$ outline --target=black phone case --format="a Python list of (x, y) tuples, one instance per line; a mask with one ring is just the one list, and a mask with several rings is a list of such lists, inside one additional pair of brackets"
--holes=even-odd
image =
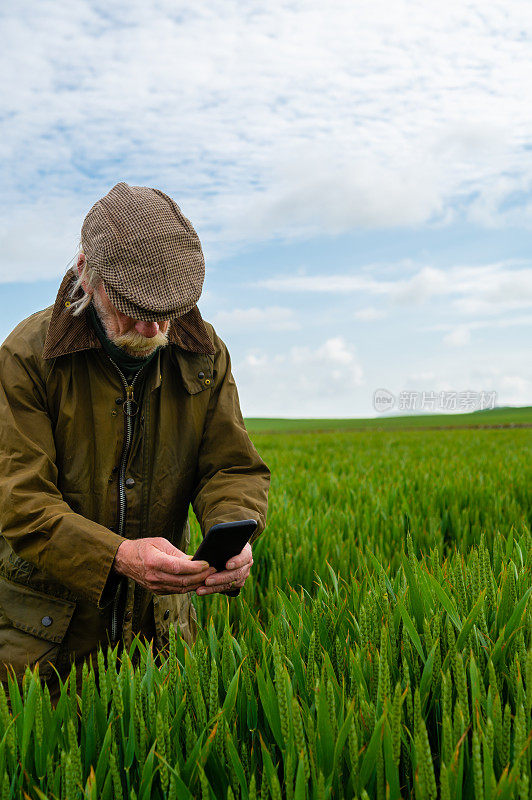
[[(228, 560), (232, 557), (239, 554), (256, 529), (258, 521), (251, 519), (239, 521), (216, 524), (210, 528), (191, 560), (205, 560), (218, 571), (223, 571)], [(240, 592), (240, 586), (232, 590), (227, 590), (221, 593), (231, 596), (237, 596)]]

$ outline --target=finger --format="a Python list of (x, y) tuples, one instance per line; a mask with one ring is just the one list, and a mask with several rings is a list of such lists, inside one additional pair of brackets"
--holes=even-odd
[(207, 578), (206, 578), (205, 582), (207, 586), (213, 585), (217, 586), (230, 583), (232, 581), (239, 581), (246, 578), (249, 574), (250, 570), (250, 565), (245, 565), (244, 567), (234, 570), (226, 570), (215, 573)]
[(225, 584), (208, 587), (206, 586), (199, 587), (196, 591), (196, 594), (202, 596), (208, 595), (237, 588), (241, 588), (244, 586), (245, 580), (240, 581), (233, 581)]
[(152, 567), (159, 570), (164, 573), (171, 575), (180, 574), (190, 574), (195, 575), (211, 568), (207, 561), (193, 561), (183, 557), (172, 556), (165, 553), (163, 551), (157, 550), (155, 558)]
[(241, 553), (229, 559), (226, 565), (227, 570), (231, 570), (241, 568), (247, 564), (252, 562), (252, 550), (250, 545), (247, 542)]
[(146, 575), (147, 581), (146, 586), (148, 589), (157, 593), (173, 593), (183, 591), (191, 591), (193, 587), (204, 585), (204, 581), (209, 574), (209, 571), (195, 575), (170, 575), (162, 573), (150, 574)]
[(197, 583), (189, 586), (183, 587), (178, 587), (170, 585), (165, 585), (160, 587), (155, 590), (155, 594), (161, 595), (174, 594), (185, 594), (198, 591), (197, 590), (205, 585), (202, 583)]
[(188, 575), (183, 575), (183, 574), (179, 576), (181, 585), (187, 587), (198, 585), (204, 585), (206, 578), (212, 576), (212, 568), (209, 569), (200, 573)]
[(194, 591), (199, 587), (204, 586), (205, 576), (202, 578), (201, 574), (192, 576), (166, 576), (157, 582), (152, 586), (152, 590), (160, 594), (165, 593), (174, 593)]

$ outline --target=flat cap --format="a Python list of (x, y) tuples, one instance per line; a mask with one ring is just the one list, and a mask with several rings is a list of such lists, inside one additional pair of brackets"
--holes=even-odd
[(191, 224), (174, 201), (160, 190), (147, 187), (131, 186), (121, 181), (92, 206), (84, 220), (81, 233), (82, 246), (88, 263), (100, 276), (110, 300), (116, 308), (132, 318), (147, 321), (160, 321), (176, 318), (191, 310), (196, 304), (201, 294), (205, 273), (205, 264), (199, 237)]

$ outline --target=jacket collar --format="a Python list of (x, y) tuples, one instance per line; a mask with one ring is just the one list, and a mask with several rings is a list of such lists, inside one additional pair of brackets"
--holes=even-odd
[[(68, 310), (70, 303), (69, 290), (73, 280), (73, 275), (69, 271), (63, 278), (54, 305), (44, 345), (43, 358), (49, 359), (91, 348), (102, 348), (101, 344), (92, 327), (87, 312), (75, 317)], [(197, 305), (188, 312), (177, 319), (171, 320), (168, 332), (169, 342), (194, 353), (213, 354), (215, 351)]]

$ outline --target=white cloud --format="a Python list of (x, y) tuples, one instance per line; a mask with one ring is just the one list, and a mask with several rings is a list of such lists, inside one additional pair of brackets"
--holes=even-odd
[(530, 405), (532, 394), (532, 378), (521, 375), (507, 375), (502, 377), (500, 384), (499, 399), (499, 404), (507, 403), (517, 405)]
[(317, 353), (318, 358), (326, 361), (344, 366), (349, 366), (353, 364), (354, 360), (354, 353), (342, 337), (335, 337), (328, 340), (318, 348)]
[(364, 384), (364, 373), (354, 348), (343, 336), (329, 338), (317, 347), (293, 346), (284, 353), (271, 355), (263, 351), (251, 351), (235, 364), (233, 370), (238, 387), (243, 413), (248, 416), (287, 416), (292, 417), (329, 415), (334, 416), (354, 416), (356, 408), (360, 406), (361, 388)]
[(61, 264), (70, 257), (85, 212), (117, 181), (160, 187), (174, 197), (199, 230), (209, 261), (255, 240), (347, 231), (353, 228), (445, 224), (462, 212), (484, 225), (530, 224), (532, 110), (526, 99), (532, 79), (530, 49), (532, 6), (524, 0), (451, 0), (443, 5), (435, 0), (375, 0), (371, 4), (337, 0), (330, 7), (317, 0), (234, 1), (198, 0), (189, 6), (165, 0), (153, 4), (135, 0), (116, 0), (111, 7), (98, 0), (82, 0), (69, 6), (69, 14), (60, 0), (22, 1), (3, 11), (0, 67), (4, 76), (1, 154), (5, 250), (0, 261), (0, 280), (10, 280), (19, 270), (26, 280), (38, 276), (39, 266), (23, 253), (42, 249), (47, 274), (61, 274)]
[(447, 344), (454, 347), (461, 347), (467, 345), (471, 340), (470, 329), (466, 326), (459, 326), (445, 335), (443, 341)]
[(389, 295), (396, 286), (396, 282), (367, 278), (363, 275), (353, 274), (323, 274), (313, 275), (297, 274), (299, 275), (280, 276), (258, 280), (252, 285), (274, 291), (333, 293), (368, 292), (374, 294)]
[[(448, 301), (452, 309), (467, 317), (478, 313), (498, 315), (502, 313), (522, 309), (532, 308), (532, 266), (520, 262), (508, 261), (476, 266), (455, 266), (445, 269), (428, 266), (407, 269), (413, 274), (402, 278), (408, 267), (403, 263), (395, 264), (395, 272), (400, 273), (398, 277), (390, 279), (390, 265), (373, 265), (354, 274), (331, 274), (279, 276), (257, 281), (255, 286), (279, 292), (346, 293), (364, 293), (385, 298), (395, 305), (423, 305), (434, 299), (442, 298)], [(362, 273), (372, 271), (374, 278)], [(385, 279), (377, 277), (379, 273), (386, 274)]]
[(414, 372), (409, 374), (406, 378), (405, 385), (424, 383), (431, 382), (431, 385), (433, 385), (435, 380), (437, 380), (437, 376), (435, 372), (431, 371), (424, 371), (420, 372)]
[(258, 327), (263, 330), (296, 330), (300, 328), (293, 309), (277, 306), (262, 308), (252, 307), (245, 309), (238, 308), (227, 311), (218, 311), (213, 318), (213, 324), (223, 331), (229, 331), (247, 329)]
[(516, 347), (514, 351), (502, 354), (485, 352), (476, 354), (475, 360), (465, 359), (461, 362), (457, 362), (455, 356), (445, 366), (441, 365), (441, 373), (445, 375), (450, 388), (461, 390), (478, 390), (495, 391), (497, 395), (497, 405), (508, 405), (512, 406), (531, 405), (532, 389), (532, 366), (526, 356), (527, 349)]
[(442, 340), (449, 345), (459, 347), (470, 343), (472, 339), (471, 333), (474, 331), (485, 329), (493, 330), (496, 329), (503, 329), (515, 327), (532, 327), (532, 315), (513, 315), (509, 317), (482, 319), (472, 320), (466, 323), (458, 325), (447, 323), (442, 323), (426, 326), (425, 330), (443, 331), (447, 331)]
[(353, 313), (354, 318), (363, 321), (372, 321), (383, 318), (385, 314), (384, 310), (375, 308), (373, 305), (368, 307), (359, 309)]

